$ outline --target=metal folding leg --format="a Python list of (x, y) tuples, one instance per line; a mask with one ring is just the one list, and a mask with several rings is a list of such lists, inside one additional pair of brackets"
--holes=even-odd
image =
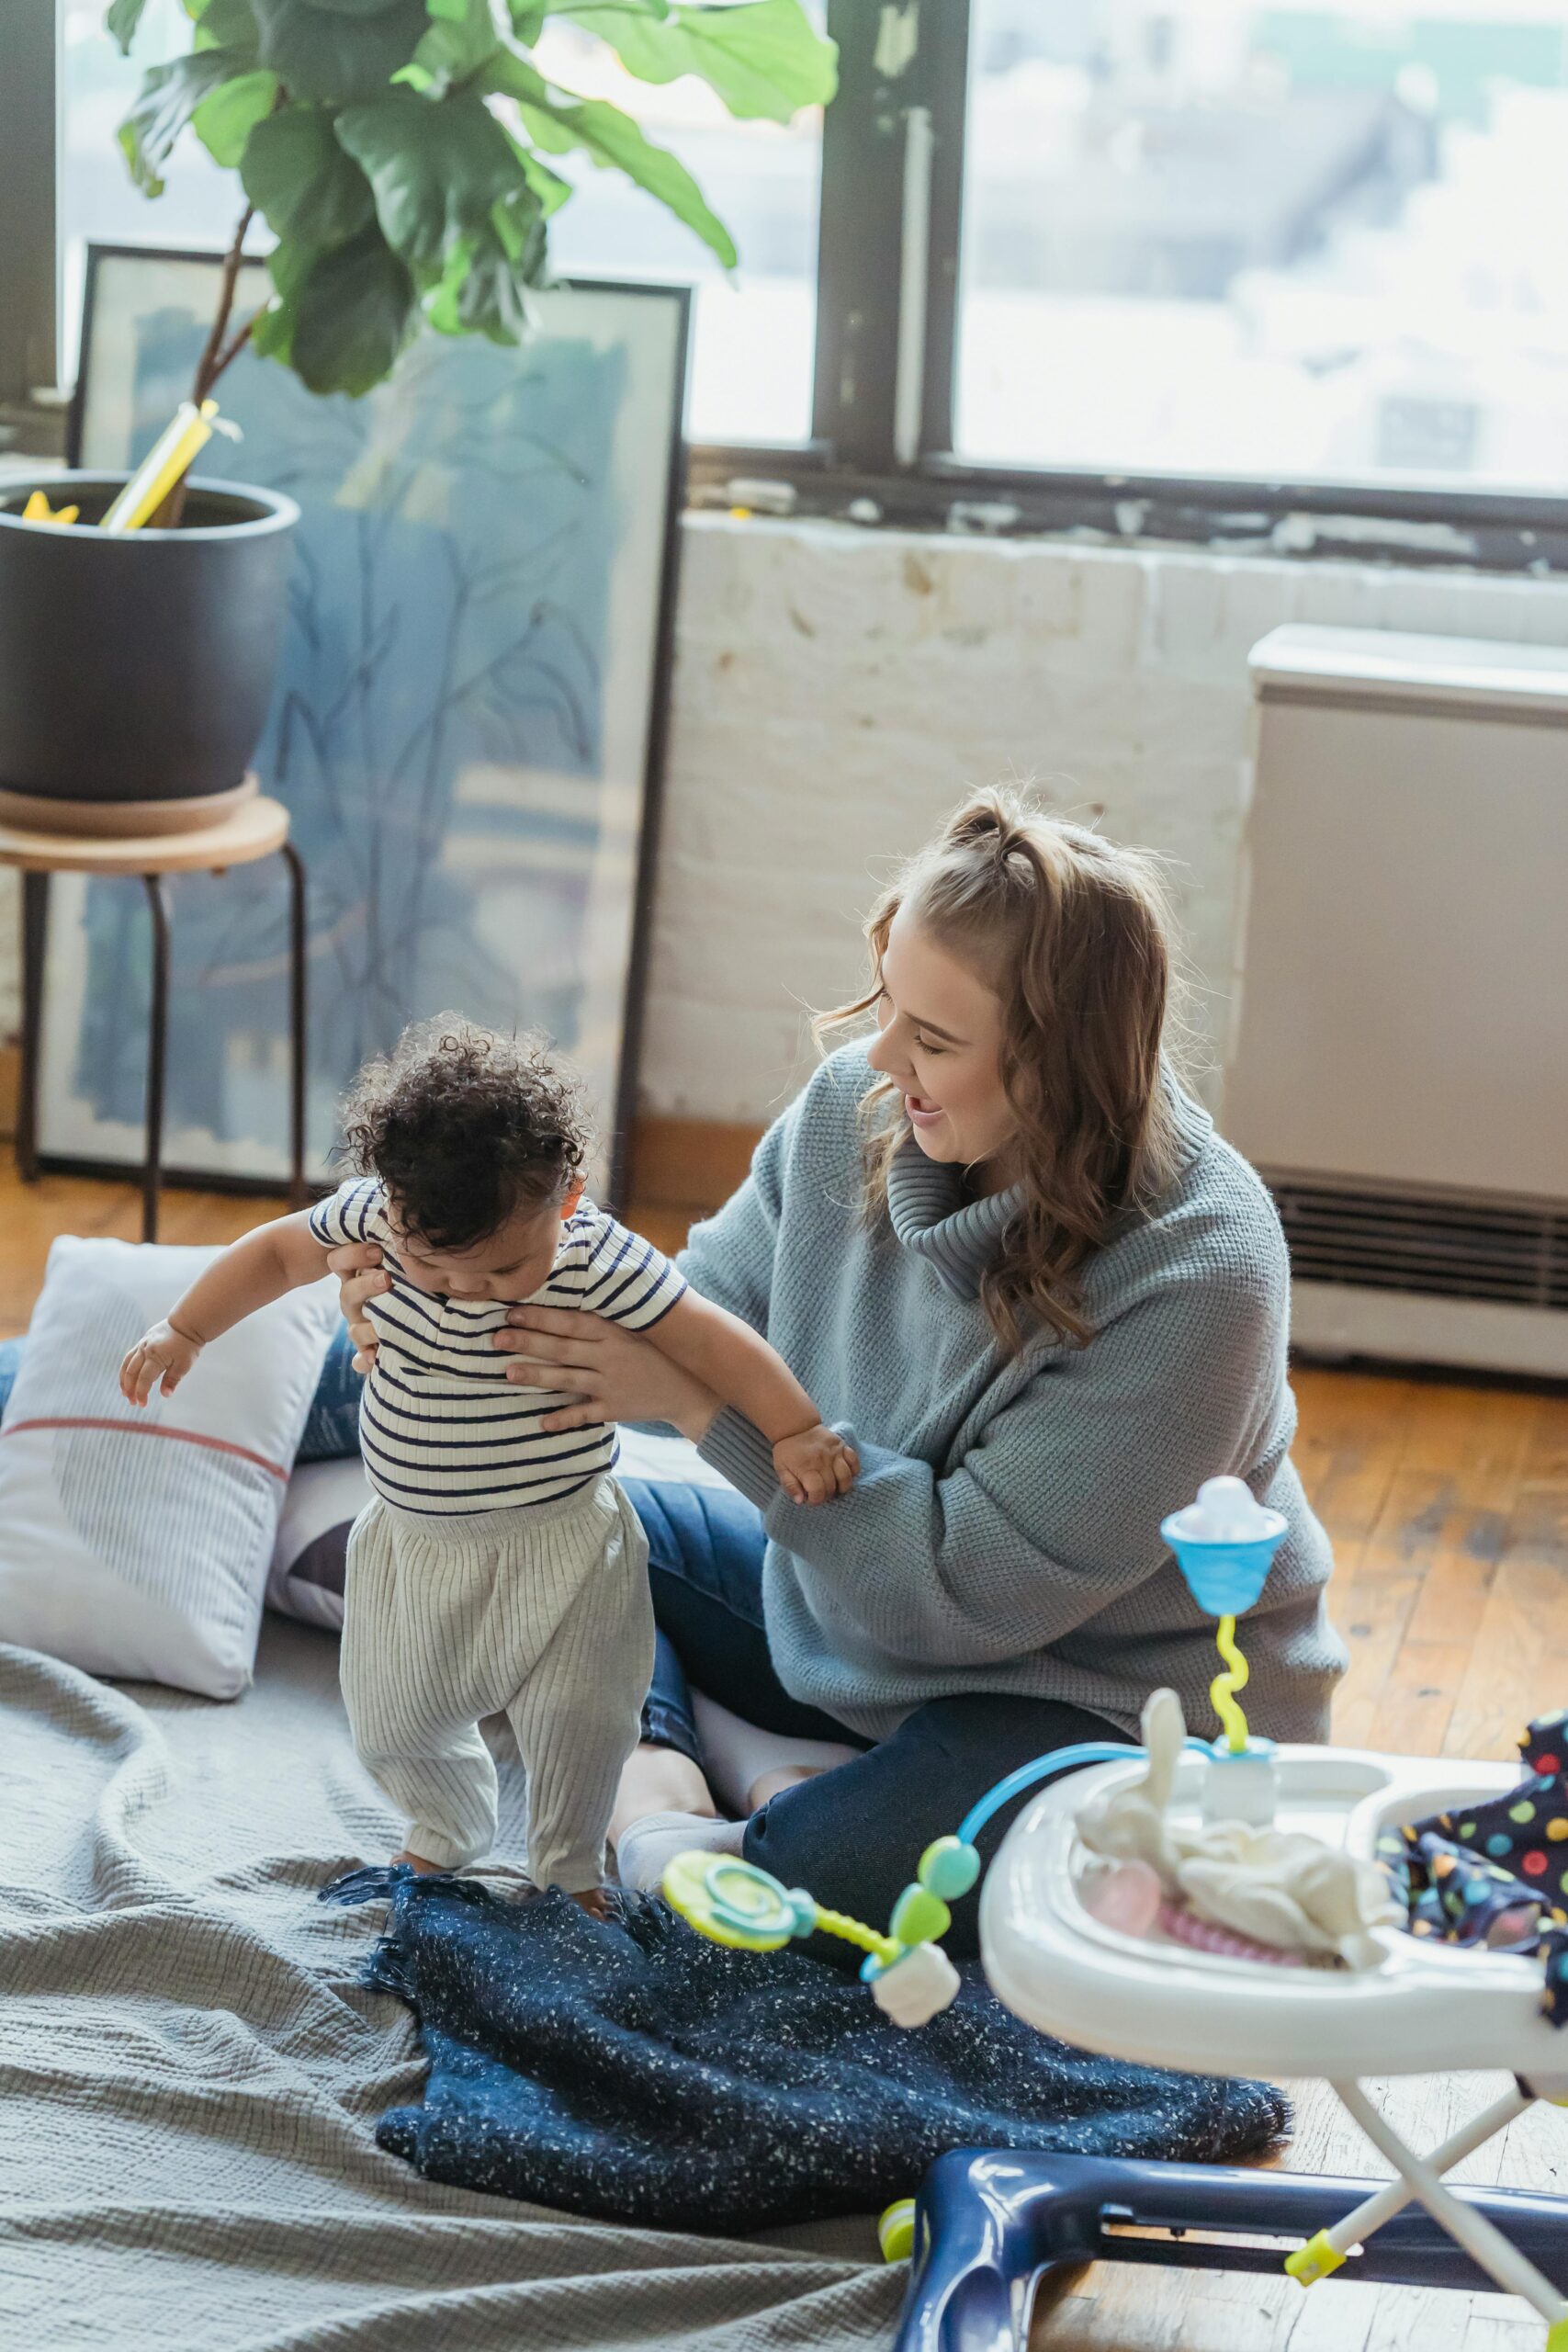
[(291, 1199), (296, 1209), (308, 1204), (305, 1176), (308, 1014), (307, 921), (306, 872), (300, 854), (291, 841), (285, 842), (280, 853), (288, 867), (290, 896), (290, 1100)]
[(22, 873), (22, 1029), (16, 1145), (17, 1163), (21, 1181), (31, 1183), (38, 1178), (38, 1098), (50, 876), (47, 872)]
[(166, 1065), (169, 979), (169, 922), (161, 876), (152, 873), (142, 876), (152, 921), (152, 956), (145, 1105), (145, 1157), (143, 1173), (142, 1241), (147, 1244), (156, 1241), (160, 1198)]
[(1440, 2158), (1424, 2159), (1409, 2150), (1356, 2083), (1337, 2083), (1333, 2086), (1342, 2104), (1380, 2153), (1393, 2165), (1409, 2193), (1501, 2289), (1531, 2303), (1554, 2333), (1568, 2330), (1568, 2301), (1494, 2222), (1472, 2202), (1448, 2188), (1440, 2178)]

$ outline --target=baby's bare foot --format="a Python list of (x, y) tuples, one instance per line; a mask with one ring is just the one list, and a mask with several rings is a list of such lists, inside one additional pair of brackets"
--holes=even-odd
[(424, 1875), (443, 1874), (445, 1867), (427, 1860), (406, 1848), (393, 1857), (393, 1866), (405, 1863), (418, 1874)]
[(571, 1899), (590, 1917), (600, 1921), (608, 1922), (610, 1916), (607, 1891), (603, 1887), (571, 1893)]

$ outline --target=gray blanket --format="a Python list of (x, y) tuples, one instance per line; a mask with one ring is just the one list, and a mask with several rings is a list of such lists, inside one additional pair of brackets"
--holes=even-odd
[[(755, 2352), (808, 2344), (828, 2352), (887, 2345), (903, 2278), (876, 2261), (869, 2224), (827, 2224), (739, 2243), (598, 2223), (425, 2181), (374, 2143), (373, 2123), (386, 2109), (418, 2099), (423, 2077), (408, 2009), (357, 1981), (381, 1913), (325, 1909), (313, 1897), (329, 1876), (389, 1850), (393, 1825), (352, 1754), (337, 1693), (335, 1644), (311, 1630), (268, 1621), (254, 1690), (223, 1706), (146, 1686), (108, 1687), (33, 1654), (0, 1647), (0, 2342), (39, 2352), (83, 2346), (97, 2352), (525, 2352), (572, 2346)], [(520, 1851), (521, 1773), (511, 1770), (502, 1851)]]

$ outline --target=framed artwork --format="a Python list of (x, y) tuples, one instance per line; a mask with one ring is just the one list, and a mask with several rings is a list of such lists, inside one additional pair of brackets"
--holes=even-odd
[[(310, 877), (310, 1166), (328, 1177), (337, 1102), (355, 1069), (413, 1019), (453, 1009), (500, 1028), (539, 1027), (573, 1058), (591, 1084), (603, 1139), (595, 1184), (615, 1198), (632, 1099), (683, 469), (681, 429), (689, 320), (687, 288), (582, 281), (539, 295), (536, 330), (519, 349), (424, 333), (384, 385), (360, 401), (314, 398), (280, 365), (243, 354), (218, 387), (222, 412), (243, 437), (209, 443), (197, 472), (287, 491), (301, 506), (286, 641), (273, 707), (254, 763), (264, 787), (287, 803)], [(286, 1172), (286, 937), (283, 884), (257, 869), (180, 877), (175, 890), (165, 1164), (200, 1182), (266, 1186)], [(39, 1143), (46, 1166), (99, 1169), (141, 1161), (149, 950), (138, 884), (56, 878), (45, 972)], [(186, 395), (217, 290), (219, 255), (98, 245), (90, 249), (71, 458), (87, 469), (134, 465)], [(237, 314), (267, 298), (261, 264), (245, 265)]]

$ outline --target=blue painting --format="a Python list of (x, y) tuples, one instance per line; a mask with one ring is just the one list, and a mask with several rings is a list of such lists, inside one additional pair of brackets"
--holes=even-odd
[[(625, 1022), (645, 831), (687, 310), (680, 289), (574, 287), (538, 297), (536, 327), (520, 349), (425, 334), (384, 386), (362, 401), (314, 399), (279, 365), (243, 355), (220, 385), (220, 409), (243, 437), (210, 445), (197, 471), (288, 492), (301, 508), (278, 689), (254, 763), (264, 786), (287, 803), (310, 878), (310, 1159), (327, 1171), (338, 1098), (365, 1057), (389, 1046), (409, 1019), (452, 1008), (495, 1025), (543, 1028), (582, 1067), (599, 1105), (606, 1155), (626, 1082)], [(287, 1165), (287, 895), (276, 862), (175, 886), (166, 1163), (220, 1176), (281, 1176)], [(141, 891), (133, 883), (56, 884), (51, 910), (39, 1138), (46, 1155), (139, 1159), (151, 953)], [(114, 250), (95, 254), (83, 357), (82, 467), (116, 469), (135, 463), (186, 395), (211, 307), (217, 264), (206, 258)], [(240, 313), (266, 296), (258, 266), (243, 274)]]

